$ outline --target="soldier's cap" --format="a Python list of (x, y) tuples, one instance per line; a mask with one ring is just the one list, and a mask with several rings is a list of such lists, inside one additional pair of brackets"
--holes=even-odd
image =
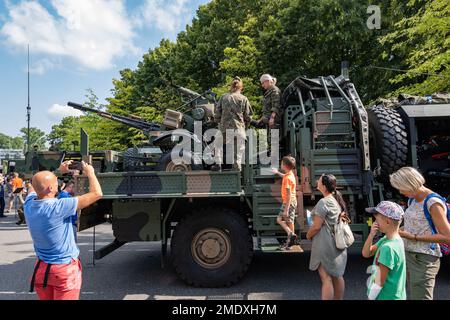
[(401, 206), (396, 203), (389, 201), (382, 201), (375, 207), (365, 208), (366, 212), (373, 214), (380, 214), (384, 216), (393, 220), (399, 221), (403, 219), (404, 211)]

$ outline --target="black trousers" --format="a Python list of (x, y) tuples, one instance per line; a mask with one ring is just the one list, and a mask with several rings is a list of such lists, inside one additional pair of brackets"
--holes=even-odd
[(5, 205), (5, 201), (3, 197), (0, 197), (0, 216), (4, 214)]

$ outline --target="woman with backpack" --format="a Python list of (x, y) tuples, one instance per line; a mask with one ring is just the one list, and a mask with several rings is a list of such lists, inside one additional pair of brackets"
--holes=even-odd
[(450, 249), (450, 224), (449, 222), (450, 216), (445, 199), (424, 186), (425, 182), (424, 178), (416, 169), (409, 167), (405, 167), (390, 175), (390, 183), (395, 188), (403, 195), (409, 198), (408, 205), (404, 217), (404, 229), (400, 231), (400, 235), (404, 240), (405, 246), (407, 273), (407, 282), (409, 283), (410, 295), (410, 300), (432, 300), (435, 283), (435, 279), (440, 267), (440, 257)]
[(317, 204), (312, 211), (313, 223), (306, 236), (308, 240), (312, 240), (310, 263), (309, 267), (311, 271), (318, 271), (322, 284), (322, 300), (342, 300), (344, 296), (345, 284), (343, 276), (345, 272), (347, 260), (347, 249), (342, 250), (337, 248), (332, 229), (339, 221), (346, 211), (346, 207), (345, 202), (341, 194), (337, 189), (337, 182), (335, 176), (331, 174), (323, 174), (317, 182), (317, 189), (323, 194), (323, 198), (319, 200)]

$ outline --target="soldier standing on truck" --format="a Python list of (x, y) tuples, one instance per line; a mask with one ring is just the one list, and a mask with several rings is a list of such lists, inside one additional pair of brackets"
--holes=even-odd
[[(220, 99), (216, 107), (215, 114), (215, 122), (219, 124), (219, 129), (224, 137), (225, 145), (229, 145), (234, 144), (237, 148), (233, 148), (234, 153), (232, 170), (241, 170), (242, 160), (245, 149), (246, 129), (250, 124), (252, 113), (252, 109), (249, 101), (247, 97), (241, 94), (243, 87), (243, 82), (239, 77), (235, 77), (231, 84), (230, 92), (223, 95)], [(211, 169), (215, 171), (221, 170), (221, 166), (223, 163), (223, 149), (219, 149), (216, 156), (217, 162)], [(235, 134), (230, 136), (229, 131), (227, 135), (227, 130), (234, 130)], [(235, 145), (234, 143), (236, 137), (237, 142)]]
[(271, 140), (270, 129), (279, 129), (281, 122), (281, 91), (276, 85), (277, 79), (273, 77), (269, 74), (265, 74), (261, 76), (260, 81), (262, 86), (265, 91), (264, 96), (262, 101), (263, 107), (263, 112), (262, 118), (258, 120), (255, 124), (258, 127), (265, 127), (267, 130), (267, 134), (268, 148), (270, 148)]

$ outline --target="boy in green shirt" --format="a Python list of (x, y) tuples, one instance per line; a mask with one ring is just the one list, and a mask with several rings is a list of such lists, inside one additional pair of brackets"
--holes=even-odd
[[(389, 201), (382, 201), (377, 207), (365, 209), (366, 211), (373, 214), (376, 220), (373, 224), (369, 235), (363, 247), (362, 254), (365, 258), (375, 256), (372, 268), (372, 274), (368, 281), (368, 289), (367, 293), (370, 300), (406, 300), (406, 264), (404, 246), (403, 241), (399, 234), (399, 228), (404, 212), (402, 208), (397, 204)], [(373, 245), (373, 240), (378, 230), (386, 235)]]

